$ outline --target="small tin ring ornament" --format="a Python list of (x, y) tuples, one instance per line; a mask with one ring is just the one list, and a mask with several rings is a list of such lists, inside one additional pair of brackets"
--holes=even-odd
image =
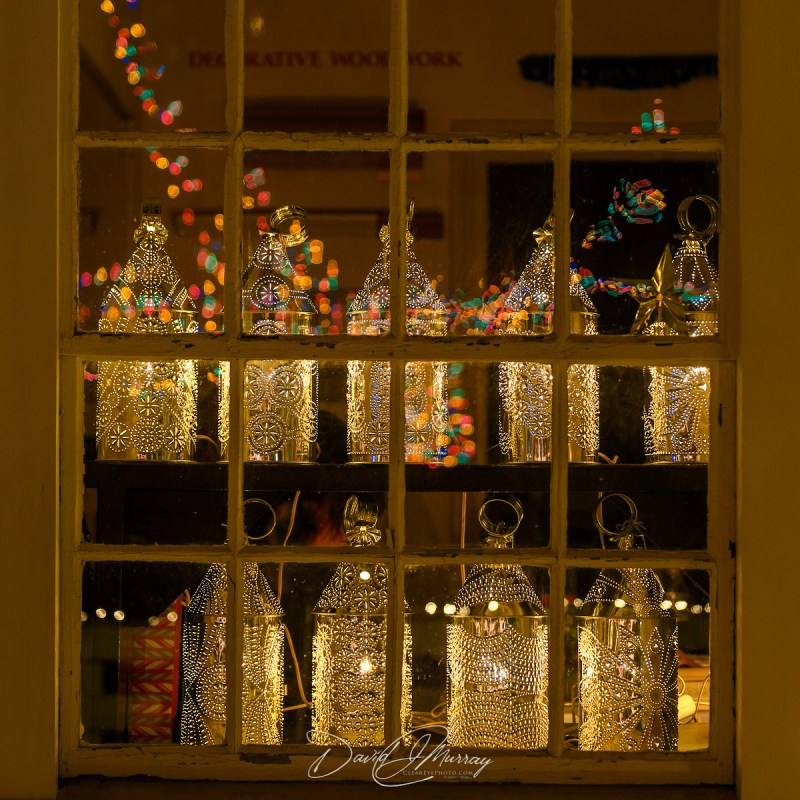
[(243, 507), (249, 504), (259, 504), (265, 506), (272, 513), (272, 523), (267, 532), (259, 536), (253, 536), (248, 533), (246, 528), (244, 531), (245, 537), (248, 543), (262, 541), (270, 536), (274, 531), (277, 525), (277, 515), (272, 505), (261, 498), (249, 498), (243, 501)]
[[(308, 216), (305, 210), (299, 206), (287, 205), (276, 209), (270, 217), (269, 222), (270, 229), (277, 234), (278, 238), (288, 247), (293, 247), (303, 243), (307, 240), (309, 235), (308, 226)], [(298, 232), (294, 233), (282, 231), (280, 226), (288, 220), (299, 221), (300, 227)]]
[[(618, 542), (626, 537), (637, 536), (644, 538), (644, 526), (638, 519), (638, 509), (634, 502), (628, 495), (618, 492), (614, 492), (602, 496), (596, 504), (593, 515), (594, 524), (601, 536), (601, 544), (605, 550), (604, 536), (608, 536), (611, 541)], [(629, 519), (618, 525), (616, 531), (610, 531), (602, 523), (602, 506), (605, 501), (615, 497), (622, 499), (626, 504), (630, 512)]]
[[(693, 235), (697, 238), (707, 243), (714, 235), (718, 228), (719, 212), (719, 206), (717, 202), (713, 197), (706, 195), (693, 195), (685, 198), (680, 204), (678, 208), (677, 215), (678, 222), (682, 230), (689, 235)], [(706, 228), (701, 230), (694, 226), (689, 218), (689, 212), (690, 208), (695, 201), (703, 203), (708, 209), (710, 217), (709, 223)]]
[[(511, 545), (513, 541), (513, 536), (518, 529), (524, 516), (524, 509), (518, 498), (513, 495), (506, 495), (486, 498), (479, 511), (479, 522), (481, 526), (488, 535), (486, 542), (493, 546)], [(515, 513), (517, 518), (515, 523), (509, 526), (502, 520), (495, 522), (489, 518), (488, 509), (492, 504), (499, 504), (510, 507)]]
[(374, 500), (361, 498), (356, 495), (351, 495), (346, 502), (343, 514), (343, 525), (348, 543), (353, 546), (360, 546), (377, 544), (381, 536), (381, 532), (376, 526), (379, 517), (378, 506)]

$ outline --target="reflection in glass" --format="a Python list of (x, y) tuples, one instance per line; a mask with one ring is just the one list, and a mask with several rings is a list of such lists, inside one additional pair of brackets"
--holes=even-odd
[(309, 360), (295, 361), (253, 361), (246, 364), (244, 383), (244, 432), (248, 461), (281, 461), (299, 463), (315, 461), (318, 430), (318, 362)]
[(600, 427), (599, 422), (599, 369), (597, 365), (587, 364), (573, 364), (568, 366), (567, 383), (568, 409), (568, 454), (570, 462), (596, 462), (598, 457)]
[[(548, 628), (546, 612), (533, 587), (521, 567), (515, 565), (483, 564), (472, 567), (452, 604), (447, 630), (448, 718), (449, 742), (456, 747), (499, 747), (523, 749), (543, 748), (547, 745), (548, 729), (547, 683), (548, 679)], [(484, 501), (479, 515), (487, 546), (501, 548), (510, 546), (523, 515), (522, 506), (516, 498), (497, 496)], [(491, 521), (488, 508), (498, 504), (511, 507), (516, 513), (516, 522), (509, 526), (503, 521)]]
[[(386, 696), (386, 649), (387, 645), (388, 569), (384, 564), (342, 563), (338, 565), (314, 610), (312, 741), (316, 744), (329, 744), (333, 735), (357, 748), (383, 745)], [(344, 512), (344, 526), (348, 543), (355, 548), (379, 544), (382, 532), (375, 527), (378, 520), (377, 504), (353, 495), (348, 499)], [(411, 631), (405, 620), (401, 716), (404, 729), (410, 715), (411, 675), (410, 669)]]

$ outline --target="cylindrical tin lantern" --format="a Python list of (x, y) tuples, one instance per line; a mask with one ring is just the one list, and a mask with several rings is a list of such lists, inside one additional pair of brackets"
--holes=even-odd
[[(443, 458), (452, 439), (452, 430), (449, 422), (448, 405), (447, 362), (408, 362), (405, 366), (405, 456), (408, 463), (433, 463)], [(389, 461), (391, 366), (389, 362), (373, 361), (349, 361), (347, 392), (348, 424), (348, 460), (352, 463), (376, 463)]]
[[(339, 563), (313, 612), (315, 622), (312, 649), (312, 686), (313, 696), (311, 740), (316, 744), (331, 744), (333, 735), (356, 747), (380, 746), (384, 744), (386, 689), (388, 570), (384, 564)], [(344, 507), (344, 526), (348, 542), (353, 547), (376, 545), (382, 534), (377, 528), (378, 512), (376, 503), (351, 496)], [(403, 691), (401, 702), (401, 718), (405, 729), (411, 713), (411, 634), (407, 618), (404, 624)]]
[(224, 744), (226, 731), (226, 622), (227, 578), (223, 564), (212, 564), (196, 589), (183, 615), (181, 635), (181, 657), (182, 701), (180, 715), (180, 744), (207, 745)]
[(551, 456), (552, 424), (551, 420), (553, 390), (551, 365), (531, 362), (503, 362), (498, 365), (500, 402), (499, 411), (499, 442), (501, 451), (509, 463), (549, 462)]
[[(448, 723), (448, 744), (457, 747), (477, 747), (534, 749), (546, 747), (548, 736), (548, 624), (546, 611), (521, 567), (515, 565), (483, 564), (472, 567), (454, 601), (455, 611), (447, 625)], [(490, 497), (481, 508), (480, 522), (487, 535), (485, 542), (492, 547), (504, 547), (510, 544), (523, 516), (523, 508), (516, 497)], [(503, 522), (491, 522), (489, 508), (498, 503), (510, 506), (517, 514), (517, 523), (509, 527)]]
[[(123, 360), (98, 363), (96, 429), (98, 458), (102, 460), (187, 460), (193, 458), (196, 442), (198, 379), (196, 365), (190, 360), (152, 362)], [(134, 234), (135, 248), (119, 278), (102, 302), (99, 331), (109, 333), (139, 333), (162, 334), (197, 332), (195, 307), (164, 248), (169, 235), (161, 220), (159, 202), (146, 202), (142, 208), (142, 220)]]
[(251, 361), (246, 364), (244, 378), (244, 433), (247, 458), (251, 461), (306, 463), (315, 461), (318, 430), (318, 362), (310, 360), (294, 361)]
[(242, 744), (276, 745), (282, 742), (283, 724), (284, 644), (283, 611), (280, 604), (258, 565), (248, 561), (244, 564), (242, 686)]
[[(602, 570), (587, 596), (578, 614), (578, 651), (581, 663), (579, 748), (583, 750), (636, 751), (676, 751), (678, 745), (677, 690), (678, 648), (677, 623), (673, 613), (663, 608), (664, 590), (654, 570), (645, 568), (611, 568)], [(633, 549), (635, 537), (643, 533), (643, 526), (638, 522), (636, 506), (628, 496), (615, 493), (602, 498), (595, 509), (595, 524), (601, 533), (618, 542), (621, 549)], [(606, 531), (600, 520), (602, 504), (609, 497), (621, 497), (628, 505), (632, 516), (617, 532)]]
[(707, 367), (656, 366), (647, 368), (649, 379), (649, 401), (644, 414), (645, 454), (648, 462), (707, 462), (710, 454), (710, 432), (709, 417), (710, 395), (710, 373)]
[[(261, 238), (243, 275), (242, 284), (243, 310), (243, 333), (250, 335), (270, 335), (285, 334), (308, 335), (313, 333), (314, 321), (317, 310), (306, 291), (302, 288), (300, 278), (287, 255), (286, 248), (302, 244), (308, 237), (306, 211), (296, 206), (282, 206), (272, 214), (269, 221), (269, 231), (261, 233)], [(287, 233), (281, 230), (287, 223), (292, 223)]]
[(391, 369), (390, 362), (353, 360), (348, 362), (347, 403), (347, 425), (348, 461), (355, 463), (374, 463), (389, 462), (390, 403), (390, 381)]
[(106, 361), (98, 363), (96, 429), (98, 459), (111, 460), (190, 460), (194, 455), (197, 436), (197, 403), (198, 381), (196, 363), (188, 360), (172, 361)]
[(599, 441), (599, 369), (597, 365), (589, 364), (570, 364), (567, 373), (568, 421), (568, 454), (570, 462), (596, 462), (598, 457)]

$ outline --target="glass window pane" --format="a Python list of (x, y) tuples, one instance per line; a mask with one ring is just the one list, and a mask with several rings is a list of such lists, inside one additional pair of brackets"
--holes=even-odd
[(314, 1), (304, 7), (299, 17), (297, 8), (262, 0), (247, 0), (245, 7), (244, 44), (245, 96), (244, 129), (267, 131), (353, 132), (386, 131), (388, 122), (389, 3), (364, 0), (339, 0), (335, 3)]
[(267, 152), (247, 151), (245, 158), (246, 171), (243, 192), (244, 223), (243, 328), (246, 335), (305, 334), (339, 335), (348, 331), (350, 305), (380, 251), (379, 231), (388, 219), (388, 153)]
[(717, 131), (720, 107), (718, 71), (719, 4), (716, 0), (697, 3), (690, 0), (676, 0), (668, 5), (649, 8), (646, 17), (632, 12), (630, 5), (619, 0), (608, 0), (600, 14), (592, 0), (575, 0), (573, 15), (573, 127), (575, 131), (597, 133), (630, 133), (643, 138)]
[(471, 566), (413, 566), (406, 571), (406, 597), (410, 610), (412, 649), (412, 730), (435, 725), (430, 736), (437, 741), (447, 732), (447, 745), (456, 748), (477, 748), (533, 750), (546, 748), (548, 733), (548, 574), (544, 569), (496, 564)]
[(162, 150), (152, 147), (136, 149), (90, 149), (80, 152), (80, 222), (78, 300), (79, 330), (112, 333), (218, 333), (222, 327), (222, 287), (224, 282), (223, 197), (225, 156), (222, 152), (203, 150)]
[[(667, 161), (644, 158), (624, 159), (615, 154), (605, 157), (577, 158), (572, 162), (571, 193), (573, 208), (571, 281), (573, 301), (572, 333), (628, 334), (710, 336), (716, 334), (719, 303), (717, 261), (718, 244), (715, 235), (719, 214), (719, 184), (718, 163), (707, 156), (687, 157)], [(593, 319), (595, 328), (585, 328)]]
[[(455, 336), (493, 334), (543, 335), (552, 332), (554, 295), (554, 242), (552, 226), (548, 223), (553, 207), (553, 166), (547, 154), (471, 153), (410, 153), (407, 164), (408, 195), (414, 202), (409, 228), (413, 238), (407, 254), (407, 283), (410, 332), (437, 336), (447, 332)], [(418, 322), (430, 318), (434, 321), (427, 325)]]
[(487, 13), (486, 5), (476, 0), (442, 0), (432, 3), (421, 0), (409, 0), (409, 130), (432, 132), (470, 131), (538, 133), (553, 130), (553, 59), (555, 28), (555, 12), (552, 0), (519, 1), (501, 0)]
[(216, 131), (225, 129), (226, 88), (224, 43), (225, 4), (212, 0), (173, 0), (157, 3), (121, 0), (80, 0), (79, 27), (80, 51), (80, 127), (85, 130), (129, 130), (138, 131), (203, 130)]
[[(703, 366), (678, 366), (628, 367), (579, 364), (569, 367), (568, 390), (569, 479), (568, 540), (570, 547), (606, 547), (594, 527), (592, 514), (599, 497), (605, 492), (625, 492), (637, 505), (645, 546), (654, 549), (703, 549), (706, 545), (707, 519), (707, 463), (710, 457), (710, 368)], [(618, 503), (606, 509), (611, 515), (610, 530), (627, 519), (625, 506)]]
[(124, 360), (87, 363), (84, 372), (85, 423), (84, 460), (83, 537), (86, 542), (106, 544), (222, 544), (226, 539), (229, 364), (183, 360), (141, 361)]
[(709, 748), (711, 681), (709, 646), (710, 616), (713, 610), (709, 573), (703, 570), (653, 569), (643, 566), (638, 568), (570, 569), (567, 573), (567, 624), (566, 638), (567, 658), (565, 696), (566, 746), (571, 749), (610, 751), (688, 752)]
[(188, 744), (195, 745), (224, 745), (226, 733), (226, 683), (225, 652), (227, 580), (224, 567), (217, 564), (175, 563), (103, 562), (86, 564), (83, 575), (81, 659), (81, 740), (92, 744), (125, 743), (140, 745)]

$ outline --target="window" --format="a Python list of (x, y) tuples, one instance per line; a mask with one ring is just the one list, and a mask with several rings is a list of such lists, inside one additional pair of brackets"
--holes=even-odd
[[(365, 746), (398, 739), (410, 728), (448, 719), (452, 746), (492, 758), (482, 777), (692, 783), (731, 781), (733, 731), (732, 528), (734, 355), (736, 263), (725, 227), (707, 248), (721, 275), (705, 272), (677, 299), (666, 267), (653, 278), (685, 197), (709, 197), (687, 210), (687, 224), (711, 232), (715, 200), (725, 211), (733, 205), (719, 107), (727, 92), (716, 66), (721, 31), (714, 2), (686, 41), (675, 26), (652, 57), (602, 49), (606, 39), (589, 2), (505, 4), (485, 35), (501, 37), (514, 59), (489, 58), (463, 4), (353, 3), (320, 7), (303, 29), (259, 2), (149, 5), (121, 1), (72, 5), (82, 52), (74, 126), (64, 132), (72, 213), (67, 250), (74, 267), (62, 285), (65, 430), (62, 469), (64, 520), (61, 746), (64, 775), (147, 773), (173, 777), (306, 778), (325, 740), (305, 741), (338, 703), (321, 649), (353, 632), (336, 622), (343, 587), (373, 586), (384, 616), (356, 667), (365, 675), (385, 670), (385, 700), (357, 715)], [(577, 642), (600, 570), (654, 569), (658, 619), (677, 614), (681, 668), (666, 659), (661, 674), (678, 671), (677, 752), (650, 729), (645, 750), (607, 758), (607, 750), (636, 749), (630, 737), (589, 747), (585, 728), (588, 654), (580, 662)], [(458, 696), (458, 640), (477, 605), (462, 588), (473, 565), (488, 565), (526, 596), (529, 681), (525, 696), (490, 703), (500, 725), (518, 717), (524, 724), (502, 744), (477, 700)], [(600, 493), (629, 496), (647, 530), (648, 549), (620, 550), (596, 533), (592, 518)], [(640, 705), (665, 703), (658, 680), (644, 686), (623, 661), (608, 668)], [(625, 497), (606, 501), (601, 521), (614, 540), (627, 519)], [(512, 550), (484, 547), (480, 536), (505, 532), (520, 521)], [(639, 77), (636, 93), (618, 88), (620, 62)], [(679, 84), (651, 107), (653, 82)], [(609, 8), (608, 19), (624, 27), (625, 8)], [(319, 603), (332, 580), (339, 605)], [(370, 777), (352, 763), (339, 776)], [(674, 21), (690, 13), (688, 4), (673, 5)]]

